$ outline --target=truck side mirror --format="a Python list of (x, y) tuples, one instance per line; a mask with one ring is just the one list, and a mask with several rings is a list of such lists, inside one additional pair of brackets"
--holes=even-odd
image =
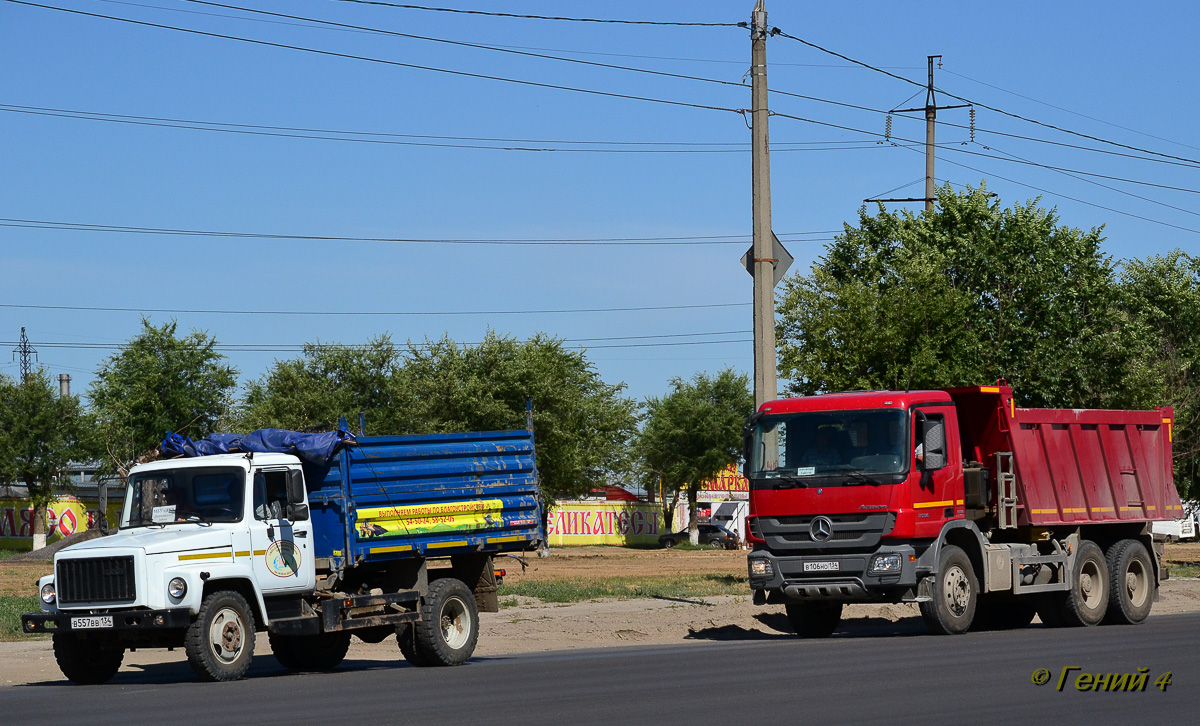
[(309, 519), (309, 507), (306, 501), (306, 495), (303, 475), (300, 470), (292, 470), (288, 472), (287, 487), (287, 494), (288, 502), (287, 511), (288, 519), (292, 521), (305, 521)]
[(947, 463), (946, 451), (945, 418), (925, 418), (921, 423), (921, 438), (923, 449), (923, 458), (922, 469), (928, 471), (938, 470), (945, 467)]

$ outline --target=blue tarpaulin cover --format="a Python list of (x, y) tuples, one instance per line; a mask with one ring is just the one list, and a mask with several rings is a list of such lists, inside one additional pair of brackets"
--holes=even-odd
[(189, 437), (169, 432), (160, 447), (165, 458), (203, 456), (217, 454), (253, 452), (260, 453), (286, 453), (295, 455), (306, 462), (321, 465), (329, 463), (342, 446), (354, 444), (355, 437), (344, 429), (323, 433), (303, 433), (287, 430), (268, 428), (245, 434), (214, 433), (203, 439), (192, 441)]

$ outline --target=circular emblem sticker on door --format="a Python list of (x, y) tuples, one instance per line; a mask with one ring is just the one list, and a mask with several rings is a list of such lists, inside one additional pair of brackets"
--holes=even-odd
[(265, 553), (265, 563), (268, 570), (277, 577), (288, 577), (297, 575), (302, 555), (292, 541), (280, 540), (272, 543)]

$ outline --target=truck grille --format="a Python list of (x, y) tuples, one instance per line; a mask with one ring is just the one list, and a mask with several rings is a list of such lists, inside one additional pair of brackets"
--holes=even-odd
[(765, 540), (770, 551), (778, 553), (820, 553), (840, 551), (867, 551), (877, 546), (882, 536), (891, 530), (895, 519), (888, 513), (873, 513), (869, 514), (847, 514), (825, 515), (830, 521), (832, 533), (828, 540), (820, 542), (813, 540), (810, 529), (813, 520), (818, 515), (794, 516), (760, 516), (754, 520), (759, 536)]
[(56, 568), (56, 586), (58, 601), (63, 604), (104, 603), (122, 603), (135, 601), (136, 595), (132, 556), (60, 560)]

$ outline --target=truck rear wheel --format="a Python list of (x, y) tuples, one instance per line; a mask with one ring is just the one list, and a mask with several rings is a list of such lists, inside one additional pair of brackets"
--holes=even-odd
[(1110, 587), (1105, 622), (1125, 624), (1135, 624), (1143, 622), (1149, 615), (1153, 602), (1154, 578), (1152, 560), (1143, 543), (1132, 539), (1125, 539), (1110, 547), (1106, 557)]
[(920, 603), (920, 609), (924, 620), (931, 631), (936, 634), (960, 634), (966, 632), (973, 622), (979, 597), (978, 582), (969, 559), (962, 549), (953, 545), (944, 545), (939, 554), (937, 571), (933, 589), (933, 598), (929, 601)]
[(430, 583), (428, 594), (423, 598), (420, 607), (421, 619), (415, 623), (415, 644), (420, 659), (430, 666), (449, 666), (458, 665), (469, 659), (475, 647), (478, 637), (478, 614), (474, 595), (465, 584), (455, 578), (443, 578)]
[(420, 654), (416, 644), (415, 626), (411, 623), (406, 623), (396, 629), (396, 635), (399, 648), (402, 654), (407, 661), (414, 666), (419, 667), (430, 665)]
[(285, 667), (294, 671), (321, 671), (332, 670), (344, 660), (349, 648), (351, 636), (349, 632), (334, 632), (315, 635), (289, 636), (269, 633), (268, 638), (275, 657)]
[(95, 640), (84, 640), (68, 633), (58, 633), (53, 635), (53, 648), (56, 661), (62, 673), (71, 681), (79, 685), (96, 685), (106, 683), (117, 673), (123, 660), (124, 648), (114, 643), (105, 643)]
[(1064, 624), (1068, 626), (1091, 626), (1099, 624), (1104, 617), (1109, 604), (1109, 588), (1108, 565), (1100, 547), (1092, 541), (1084, 540), (1080, 543), (1074, 566), (1072, 587), (1059, 596), (1060, 611)]
[(206, 596), (202, 602), (197, 618), (188, 629), (185, 640), (185, 648), (189, 663), (200, 678), (207, 681), (232, 681), (242, 678), (251, 663), (255, 641), (255, 626), (249, 605), (239, 593), (232, 591), (217, 591)]
[(837, 628), (840, 623), (843, 606), (841, 602), (816, 602), (810, 603), (787, 604), (785, 608), (789, 622), (798, 635), (805, 638), (822, 638), (830, 636)]

